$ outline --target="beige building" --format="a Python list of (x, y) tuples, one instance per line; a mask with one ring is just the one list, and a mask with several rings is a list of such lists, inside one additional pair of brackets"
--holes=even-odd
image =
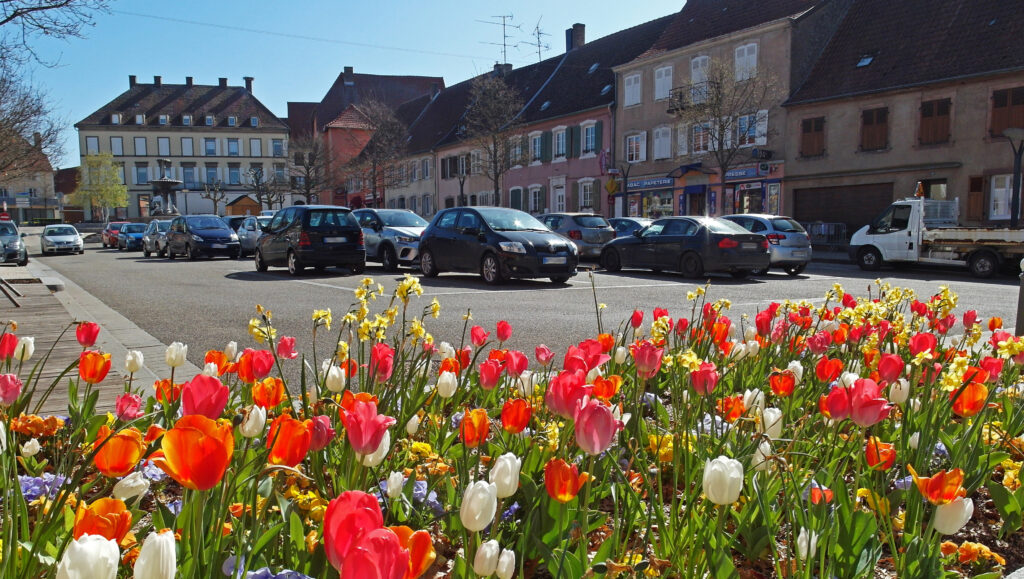
[(60, 201), (56, 195), (54, 181), (54, 171), (48, 159), (41, 149), (38, 140), (33, 144), (23, 141), (25, 154), (26, 166), (8, 175), (0, 175), (0, 213), (5, 205), (12, 220), (23, 223), (27, 223), (37, 220), (60, 220)]
[[(220, 78), (218, 85), (197, 85), (187, 76), (184, 84), (166, 84), (156, 75), (152, 84), (139, 83), (132, 74), (128, 90), (75, 125), (78, 130), (81, 156), (110, 152), (118, 165), (123, 182), (128, 186), (129, 202), (127, 207), (117, 209), (116, 217), (142, 218), (176, 209), (180, 214), (213, 212), (214, 202), (201, 196), (205, 186), (218, 187), (227, 193), (227, 198), (219, 203), (218, 212), (224, 214), (228, 202), (249, 191), (254, 173), (262, 174), (262, 179), (286, 188), (289, 182), (287, 153), (288, 127), (252, 95), (252, 77), (245, 77), (245, 86), (228, 86), (227, 78)], [(162, 178), (182, 181), (167, 200), (157, 195), (151, 181)], [(170, 161), (160, 165), (157, 159)]]

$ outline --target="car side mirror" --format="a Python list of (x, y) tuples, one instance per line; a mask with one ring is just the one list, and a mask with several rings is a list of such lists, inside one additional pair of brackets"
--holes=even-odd
[(371, 230), (372, 229), (377, 232), (380, 232), (383, 228), (382, 224), (378, 222), (374, 222), (371, 226)]
[(20, 235), (21, 238), (23, 238), (27, 237), (27, 234), (25, 232), (21, 232)]
[(636, 237), (642, 237), (644, 229), (637, 229), (633, 231), (633, 235)]

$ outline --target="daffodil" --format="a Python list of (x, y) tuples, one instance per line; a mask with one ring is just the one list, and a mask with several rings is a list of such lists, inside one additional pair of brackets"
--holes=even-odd
[(315, 327), (323, 325), (328, 330), (330, 330), (332, 321), (332, 313), (329, 307), (328, 309), (316, 310), (315, 309), (312, 315), (312, 319)]

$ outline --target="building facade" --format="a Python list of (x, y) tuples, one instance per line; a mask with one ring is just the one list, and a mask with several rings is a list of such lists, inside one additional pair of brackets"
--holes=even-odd
[(59, 220), (61, 215), (61, 200), (55, 192), (55, 173), (37, 138), (34, 142), (23, 141), (25, 166), (9, 175), (0, 175), (0, 211), (4, 211), (14, 220), (22, 223)]

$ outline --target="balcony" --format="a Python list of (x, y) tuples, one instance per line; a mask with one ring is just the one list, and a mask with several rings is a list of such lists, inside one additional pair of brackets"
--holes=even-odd
[(713, 94), (716, 88), (716, 83), (709, 81), (693, 83), (681, 85), (671, 89), (669, 94), (667, 114), (678, 114), (687, 109), (706, 106), (709, 96)]

